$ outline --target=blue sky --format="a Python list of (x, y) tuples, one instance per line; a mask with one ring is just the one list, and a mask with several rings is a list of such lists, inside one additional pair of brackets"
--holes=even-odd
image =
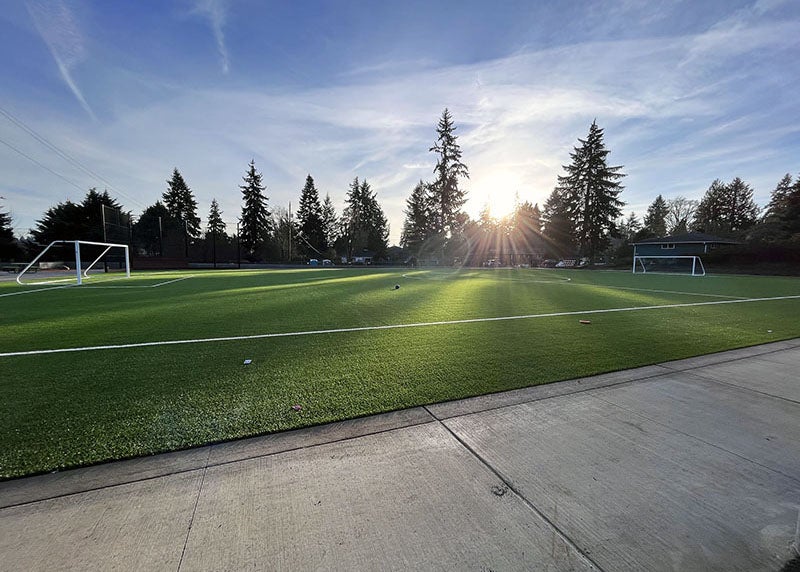
[[(531, 1), (380, 1), (138, 0), (33, 0), (3, 3), (0, 26), (0, 208), (11, 211), (17, 233), (25, 233), (50, 206), (67, 199), (80, 201), (89, 187), (107, 188), (135, 216), (161, 196), (174, 166), (179, 169), (197, 197), (204, 223), (213, 197), (219, 201), (225, 221), (235, 221), (241, 210), (239, 183), (251, 158), (262, 173), (272, 209), (296, 202), (308, 173), (341, 210), (348, 185), (355, 175), (370, 182), (391, 223), (391, 242), (399, 241), (405, 201), (417, 181), (433, 179), (435, 126), (445, 106), (452, 111), (469, 173), (467, 211), (475, 217), (486, 203), (498, 214), (510, 207), (515, 196), (541, 204), (551, 191), (578, 138), (585, 136), (593, 119), (604, 129), (610, 164), (624, 165), (626, 211), (643, 212), (656, 196), (700, 198), (713, 180), (741, 177), (754, 188), (756, 202), (763, 207), (781, 176), (800, 172), (800, 7), (798, 0), (646, 0), (537, 2)], [(46, 143), (70, 155), (69, 161)]]

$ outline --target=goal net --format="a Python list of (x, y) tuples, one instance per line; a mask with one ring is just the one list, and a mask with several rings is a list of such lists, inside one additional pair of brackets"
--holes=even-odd
[(21, 285), (29, 284), (72, 283), (79, 285), (97, 273), (97, 267), (102, 262), (105, 271), (116, 270), (127, 278), (130, 278), (130, 265), (129, 246), (124, 244), (73, 240), (69, 241), (52, 241), (28, 264), (19, 273), (16, 280)]
[(660, 273), (681, 274), (695, 276), (705, 276), (706, 273), (702, 261), (699, 256), (694, 256), (687, 255), (683, 256), (634, 256), (632, 273)]

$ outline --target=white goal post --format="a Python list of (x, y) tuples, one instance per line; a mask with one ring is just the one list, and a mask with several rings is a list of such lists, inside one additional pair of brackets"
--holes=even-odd
[[(61, 245), (74, 244), (75, 268), (75, 278), (77, 285), (81, 285), (84, 279), (89, 278), (89, 271), (111, 250), (117, 248), (122, 249), (124, 256), (124, 266), (126, 278), (130, 278), (130, 262), (129, 249), (128, 245), (111, 243), (85, 241), (77, 240), (60, 240), (52, 242), (22, 270), (20, 272), (16, 280), (20, 285), (25, 285), (21, 278), (54, 246)], [(81, 252), (81, 245), (105, 247), (101, 254), (94, 259), (85, 269), (82, 269)], [(40, 284), (56, 282), (72, 281), (74, 278), (67, 278), (42, 282), (36, 282)]]
[(674, 256), (638, 255), (634, 255), (632, 273), (664, 272), (673, 273), (681, 273), (693, 276), (705, 276), (706, 272), (703, 263), (699, 256), (693, 255)]

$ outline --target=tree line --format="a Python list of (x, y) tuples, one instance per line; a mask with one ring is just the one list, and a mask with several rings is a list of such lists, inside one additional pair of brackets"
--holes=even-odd
[[(463, 185), (470, 172), (463, 158), (452, 113), (445, 108), (436, 126), (436, 138), (428, 151), (436, 156), (432, 181), (418, 181), (407, 198), (400, 243), (405, 260), (424, 263), (481, 265), (491, 261), (532, 265), (544, 258), (582, 257), (592, 261), (612, 261), (630, 256), (630, 243), (647, 238), (698, 232), (755, 243), (800, 249), (800, 180), (786, 174), (772, 192), (769, 204), (761, 211), (753, 199), (753, 189), (738, 176), (728, 183), (715, 179), (700, 200), (658, 195), (641, 219), (633, 212), (623, 218), (623, 166), (609, 165), (603, 130), (593, 120), (585, 139), (579, 139), (543, 206), (518, 199), (513, 213), (501, 219), (492, 217), (488, 205), (474, 221), (462, 210), (468, 195)], [(249, 163), (239, 188), (243, 205), (234, 230), (225, 223), (216, 197), (212, 201), (203, 230), (196, 200), (182, 173), (175, 167), (160, 200), (144, 209), (134, 222), (110, 194), (91, 189), (80, 203), (66, 201), (49, 208), (31, 231), (30, 242), (43, 244), (60, 239), (130, 242), (141, 255), (209, 258), (210, 252), (216, 261), (217, 247), (229, 260), (233, 251), (250, 261), (285, 261), (342, 256), (349, 260), (364, 252), (377, 259), (387, 255), (389, 223), (368, 180), (355, 177), (347, 189), (343, 211), (338, 215), (329, 194), (322, 200), (310, 173), (306, 178), (295, 215), (280, 206), (271, 209), (265, 183), (253, 160)], [(12, 258), (26, 242), (14, 240), (9, 213), (0, 210), (0, 258)]]

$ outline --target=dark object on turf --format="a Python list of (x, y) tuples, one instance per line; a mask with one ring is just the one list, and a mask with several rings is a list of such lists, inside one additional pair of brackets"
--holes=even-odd
[(399, 289), (400, 287), (399, 283), (398, 285), (397, 283), (394, 287), (395, 290)]

